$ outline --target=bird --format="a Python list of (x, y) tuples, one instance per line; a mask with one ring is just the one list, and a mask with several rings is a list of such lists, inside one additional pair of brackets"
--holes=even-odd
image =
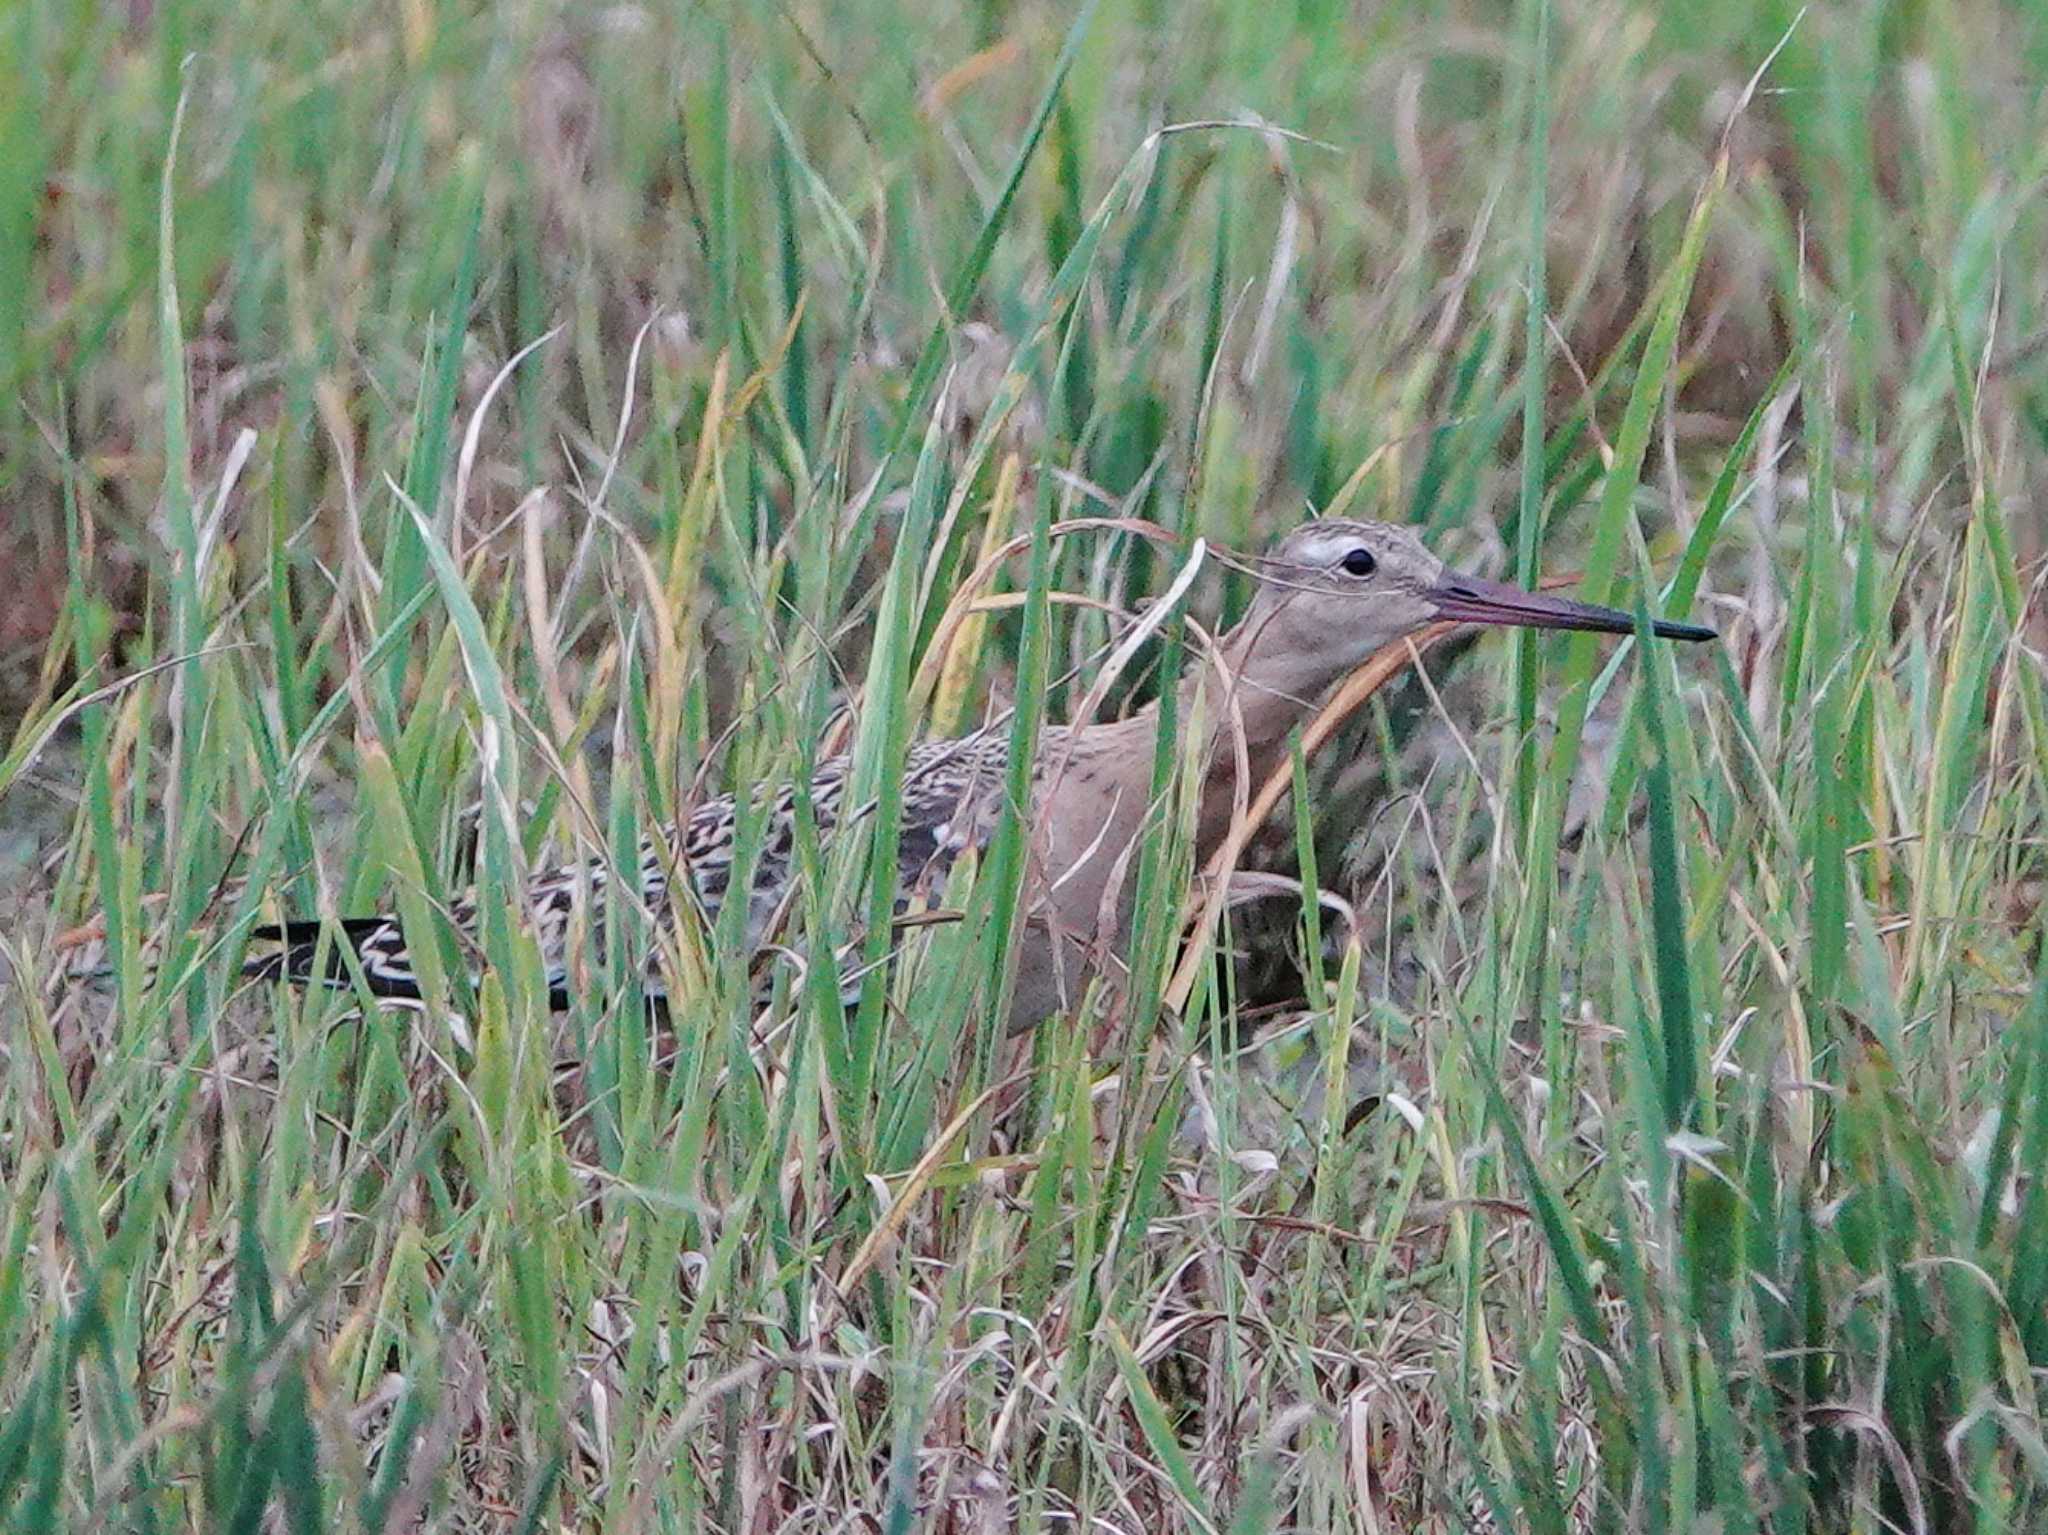
[[(1199, 721), (1193, 761), (1201, 776), (1192, 835), (1199, 867), (1230, 830), (1239, 784), (1252, 789), (1285, 761), (1291, 732), (1338, 682), (1382, 648), (1440, 622), (1629, 634), (1637, 629), (1632, 614), (1452, 570), (1408, 526), (1324, 516), (1308, 520), (1246, 565), (1256, 584), (1242, 619), (1196, 655), (1178, 686), (1178, 721)], [(1117, 975), (1131, 917), (1136, 848), (1162, 812), (1151, 791), (1160, 712), (1155, 702), (1118, 721), (1046, 726), (1039, 734), (1024, 819), (1028, 852), (1021, 906), (1025, 922), (1007, 1014), (1012, 1032), (1024, 1032), (1079, 1003), (1093, 977)], [(897, 851), (902, 903), (941, 890), (956, 859), (990, 844), (1007, 790), (1012, 729), (1002, 721), (962, 736), (915, 745), (906, 756)], [(727, 899), (740, 801), (730, 794), (707, 800), (641, 842), (637, 894), (662, 931), (672, 915), (672, 878), (689, 881), (691, 899), (713, 920)], [(766, 807), (766, 828), (746, 899), (745, 944), (751, 955), (771, 941), (794, 879), (798, 795), (805, 797), (822, 843), (862, 812), (848, 803), (852, 762), (843, 754), (821, 763), (807, 785), (781, 784)], [(525, 892), (555, 1009), (569, 1005), (568, 935), (579, 913), (593, 933), (602, 929), (613, 872), (608, 860), (593, 857), (538, 873)], [(312, 920), (254, 928), (251, 939), (277, 946), (246, 967), (258, 979), (351, 988), (350, 968)], [(418, 1001), (422, 989), (397, 915), (345, 919), (335, 925), (376, 997)], [(1718, 638), (1711, 627), (1659, 619), (1649, 626), (1658, 637), (1703, 643)], [(458, 932), (474, 938), (480, 897), (472, 890), (449, 913)], [(661, 976), (649, 969), (649, 1001), (663, 1001)]]

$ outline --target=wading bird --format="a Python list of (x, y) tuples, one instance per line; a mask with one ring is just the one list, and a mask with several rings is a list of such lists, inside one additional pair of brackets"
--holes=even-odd
[[(1195, 857), (1205, 861), (1229, 830), (1240, 781), (1253, 789), (1286, 758), (1289, 734), (1333, 685), (1383, 647), (1441, 621), (1630, 634), (1636, 625), (1627, 613), (1452, 572), (1409, 529), (1376, 522), (1324, 519), (1303, 524), (1252, 565), (1258, 586), (1244, 618), (1194, 662), (1180, 684), (1178, 718), (1204, 733), (1193, 760), (1205, 766), (1195, 818)], [(1077, 1003), (1091, 978), (1118, 967), (1130, 916), (1136, 845), (1162, 813), (1151, 793), (1158, 711), (1151, 706), (1122, 721), (1043, 729), (1032, 768), (1021, 946), (1009, 1022), (1021, 1030)], [(897, 860), (905, 901), (937, 890), (962, 851), (985, 847), (999, 820), (1012, 731), (1002, 723), (966, 736), (919, 745), (907, 754)], [(686, 879), (698, 906), (713, 919), (728, 895), (737, 806), (731, 796), (705, 802), (662, 835), (644, 840), (637, 870), (642, 900), (659, 925), (669, 920), (672, 878)], [(806, 795), (822, 840), (847, 821), (848, 758), (823, 763), (808, 786), (783, 786), (773, 800), (748, 899), (748, 951), (770, 940), (794, 881), (795, 797)], [(593, 932), (602, 928), (611, 865), (594, 858), (539, 874), (527, 889), (527, 903), (557, 1008), (568, 1005), (567, 935), (582, 902)], [(396, 915), (339, 923), (374, 994), (418, 999), (419, 983)], [(351, 984), (346, 963), (331, 947), (320, 965), (319, 922), (295, 922), (254, 932), (281, 947), (248, 967), (255, 975), (298, 983)], [(1716, 637), (1711, 628), (1659, 620), (1651, 626), (1659, 637), (1703, 641)], [(478, 898), (472, 893), (450, 913), (459, 932), (474, 937)], [(662, 978), (653, 972), (648, 987), (659, 998)]]

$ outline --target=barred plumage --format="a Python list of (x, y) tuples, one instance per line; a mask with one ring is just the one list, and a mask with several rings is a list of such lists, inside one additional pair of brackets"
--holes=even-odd
[[(908, 752), (898, 839), (899, 911), (915, 896), (936, 894), (962, 851), (984, 847), (994, 828), (1008, 760), (1009, 732), (1000, 726), (955, 739), (917, 745)], [(637, 867), (641, 899), (658, 928), (671, 920), (670, 868), (690, 879), (693, 898), (710, 922), (716, 922), (727, 896), (740, 811), (736, 795), (703, 801), (664, 841), (643, 837)], [(592, 857), (537, 873), (528, 885), (527, 908), (535, 923), (553, 1007), (567, 1007), (567, 941), (573, 919), (587, 892), (592, 929), (603, 930), (611, 878), (609, 860)], [(745, 934), (749, 954), (767, 940), (791, 887), (797, 807), (795, 785), (784, 785), (765, 809), (766, 821), (753, 872)], [(374, 995), (416, 1001), (422, 993), (398, 917), (345, 918), (338, 924)], [(316, 972), (323, 924), (316, 920), (255, 928), (252, 938), (281, 945), (278, 951), (251, 961), (247, 972), (255, 978), (346, 987), (352, 984), (347, 960), (330, 946), (324, 969)], [(841, 824), (850, 759), (843, 755), (824, 762), (805, 789), (820, 840), (829, 840)], [(450, 917), (458, 932), (473, 939), (480, 916), (473, 891), (454, 905)], [(658, 968), (646, 977), (650, 996), (661, 997), (663, 984)]]

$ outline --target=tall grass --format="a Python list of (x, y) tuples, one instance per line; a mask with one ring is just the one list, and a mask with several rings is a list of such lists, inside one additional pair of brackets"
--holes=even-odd
[[(2048, 1362), (2048, 1005), (2039, 924), (2047, 782), (2036, 477), (2044, 466), (2041, 22), (2021, 9), (1578, 4), (1235, 7), (976, 5), (937, 17), (887, 1), (681, 10), (64, 4), (0, 20), (0, 469), (8, 505), (0, 860), (21, 888), (0, 944), (0, 1506), (23, 1529), (570, 1529), (2035, 1530), (2048, 1514), (2040, 1371)], [(1720, 646), (1438, 637), (1295, 771), (1293, 802), (1247, 842), (1265, 899), (1202, 906), (1175, 731), (1154, 769), (1169, 814), (1139, 862), (1131, 995), (1005, 1039), (1024, 832), (1013, 815), (928, 921), (892, 921), (897, 773), (918, 735), (1000, 720), (1022, 747), (1075, 710), (1138, 603), (1167, 589), (1192, 538), (1256, 547), (1308, 504), (1417, 523), (1449, 558), (1720, 626)], [(750, 975), (739, 909), (664, 923), (628, 906), (555, 1015), (517, 896), (529, 871), (578, 855), (632, 867), (642, 832), (736, 787), (740, 869), (762, 856), (769, 791), (844, 750), (873, 816), (827, 840), (799, 798), (788, 922)], [(299, 997), (241, 979), (255, 924), (400, 912), (428, 1004), (380, 1009), (363, 984)], [(1249, 594), (1228, 577), (1173, 612), (1104, 704), (1138, 708)], [(449, 916), (470, 885), (483, 896), (474, 949)]]

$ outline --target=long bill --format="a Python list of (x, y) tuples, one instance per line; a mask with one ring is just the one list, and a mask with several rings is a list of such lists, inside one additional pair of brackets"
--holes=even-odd
[[(1495, 625), (1626, 634), (1636, 632), (1635, 618), (1626, 612), (1558, 596), (1527, 591), (1513, 585), (1484, 578), (1447, 572), (1429, 594), (1441, 619)], [(1711, 627), (1661, 619), (1652, 621), (1651, 631), (1661, 638), (1707, 642), (1719, 637)]]

